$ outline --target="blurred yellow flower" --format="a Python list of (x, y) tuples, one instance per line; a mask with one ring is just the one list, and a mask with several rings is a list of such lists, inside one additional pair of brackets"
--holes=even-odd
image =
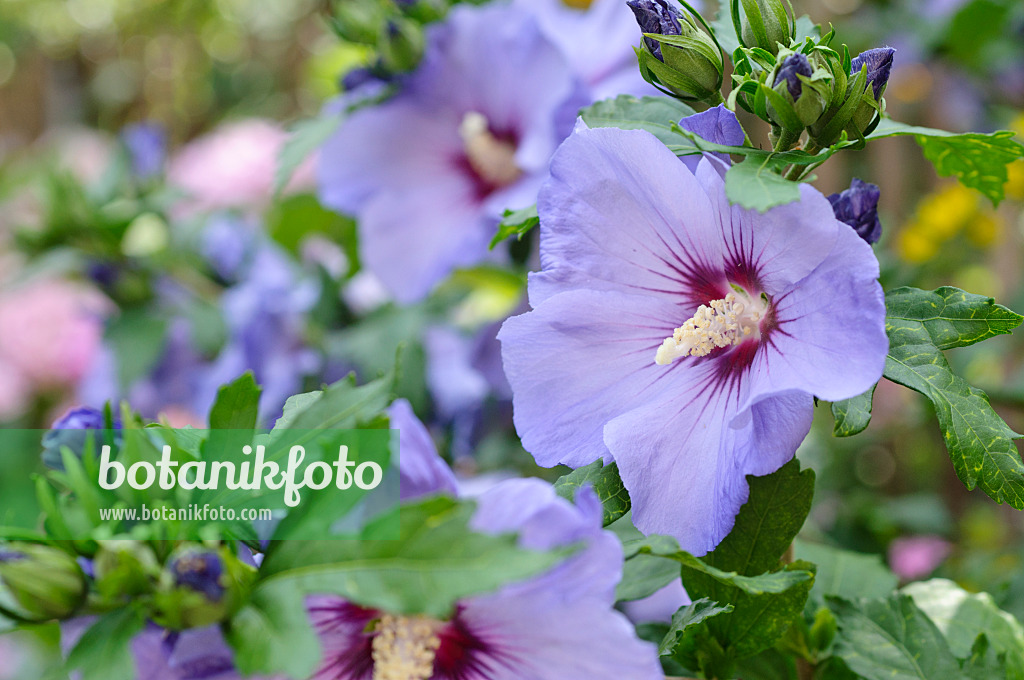
[(1024, 201), (1024, 161), (1018, 161), (1008, 165), (1008, 181), (1005, 187), (1007, 197), (1019, 201)]
[(936, 192), (923, 198), (918, 205), (914, 216), (897, 235), (897, 249), (901, 257), (910, 263), (922, 263), (936, 256), (943, 244), (963, 231), (973, 245), (986, 248), (997, 241), (1002, 231), (1002, 223), (998, 215), (984, 204), (980, 195), (958, 183), (952, 183), (939, 188)]

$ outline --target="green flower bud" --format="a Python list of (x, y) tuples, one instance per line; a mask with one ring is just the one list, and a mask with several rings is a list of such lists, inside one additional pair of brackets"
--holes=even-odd
[(422, 29), (410, 20), (402, 18), (392, 18), (382, 24), (378, 45), (382, 63), (386, 70), (393, 73), (401, 73), (413, 70), (422, 58), (425, 47), (425, 41)]
[(75, 558), (62, 550), (44, 545), (13, 543), (0, 547), (0, 578), (28, 617), (42, 621), (69, 617), (82, 605), (86, 597), (88, 588), (85, 575)]
[(161, 575), (158, 590), (154, 597), (154, 621), (168, 629), (177, 630), (207, 626), (227, 619), (243, 601), (256, 576), (255, 568), (243, 563), (225, 548), (213, 549), (195, 545), (189, 545), (178, 549), (170, 556)]
[[(794, 36), (793, 25), (786, 7), (781, 0), (730, 0), (734, 4), (733, 12), (739, 12), (740, 20), (740, 40), (745, 47), (758, 47), (774, 55), (779, 53), (780, 47), (789, 48)], [(739, 7), (734, 6), (738, 1)]]
[(153, 550), (143, 543), (125, 540), (113, 540), (102, 542), (93, 562), (93, 567), (97, 588), (101, 596), (107, 599), (114, 600), (129, 598), (152, 591), (160, 574), (160, 567)]
[(722, 85), (724, 67), (721, 53), (712, 38), (697, 26), (693, 18), (668, 5), (664, 0), (630, 0), (628, 4), (633, 11), (644, 35), (641, 47), (636, 49), (641, 73), (647, 81), (670, 92), (681, 99), (703, 101), (714, 103), (721, 101), (720, 89)]
[(371, 45), (376, 44), (380, 27), (385, 20), (383, 4), (364, 0), (343, 0), (336, 3), (334, 9), (334, 15), (331, 19), (332, 26), (339, 37), (348, 42)]

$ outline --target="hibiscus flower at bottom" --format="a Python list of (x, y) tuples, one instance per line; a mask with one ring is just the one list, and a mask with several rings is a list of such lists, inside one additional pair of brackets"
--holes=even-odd
[[(627, 619), (613, 609), (615, 586), (621, 577), (622, 553), (618, 539), (601, 528), (602, 509), (599, 500), (589, 488), (580, 489), (575, 506), (556, 495), (550, 484), (532, 478), (503, 481), (479, 497), (472, 529), (487, 533), (518, 532), (523, 548), (545, 550), (581, 542), (583, 548), (546, 573), (520, 583), (509, 584), (496, 592), (465, 598), (446, 621), (419, 616), (400, 616), (358, 606), (335, 596), (313, 596), (306, 604), (323, 645), (323, 662), (314, 680), (660, 680), (663, 676), (655, 646), (639, 640)], [(434, 478), (434, 493), (451, 487), (436, 476), (436, 463), (442, 463), (422, 428), (403, 404), (401, 423), (392, 410), (393, 426), (402, 430), (402, 486), (430, 493), (423, 481)], [(406, 471), (427, 476), (412, 481)]]

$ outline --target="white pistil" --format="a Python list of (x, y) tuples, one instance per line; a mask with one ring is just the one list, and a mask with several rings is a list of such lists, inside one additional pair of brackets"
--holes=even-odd
[(385, 613), (376, 625), (372, 642), (373, 680), (428, 680), (433, 674), (434, 661), (441, 642), (437, 633), (444, 623), (422, 616), (393, 616)]
[(753, 300), (744, 293), (729, 292), (724, 299), (715, 300), (699, 307), (694, 315), (674, 331), (672, 336), (665, 339), (656, 352), (655, 363), (659, 365), (667, 365), (680, 358), (687, 356), (705, 356), (715, 349), (739, 344), (746, 339), (759, 337), (759, 325), (767, 310), (767, 306), (762, 300)]
[(498, 138), (491, 132), (487, 118), (478, 112), (472, 111), (465, 114), (459, 128), (459, 133), (463, 141), (466, 156), (473, 170), (486, 182), (497, 187), (501, 187), (514, 183), (523, 173), (516, 163), (516, 147), (514, 143)]

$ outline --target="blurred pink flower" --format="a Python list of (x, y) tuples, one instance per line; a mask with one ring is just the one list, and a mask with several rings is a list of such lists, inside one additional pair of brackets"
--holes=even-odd
[(24, 643), (9, 635), (0, 636), (0, 680), (17, 680), (24, 678), (23, 671), (29, 659)]
[[(272, 197), (279, 154), (288, 137), (288, 133), (274, 123), (258, 119), (250, 119), (224, 125), (186, 145), (171, 159), (168, 171), (168, 183), (189, 194), (179, 211), (185, 215), (217, 209), (238, 208), (258, 210), (266, 205)], [(314, 159), (310, 157), (298, 168), (286, 189), (289, 193), (310, 190), (315, 186)]]
[(107, 307), (106, 300), (96, 292), (63, 280), (52, 279), (38, 281), (0, 293), (0, 326), (4, 331), (0, 336), (0, 365), (6, 366), (7, 378), (0, 378), (0, 393), (14, 394), (19, 378), (13, 377), (16, 372), (22, 381), (37, 389), (71, 386), (85, 374), (98, 350), (102, 335), (102, 319)]
[(11, 419), (22, 413), (27, 407), (31, 394), (31, 388), (24, 376), (16, 367), (0, 358), (0, 421)]
[(923, 578), (928, 576), (947, 558), (951, 551), (951, 544), (940, 537), (932, 535), (920, 535), (895, 539), (889, 544), (888, 557), (890, 567), (902, 580), (914, 580)]

